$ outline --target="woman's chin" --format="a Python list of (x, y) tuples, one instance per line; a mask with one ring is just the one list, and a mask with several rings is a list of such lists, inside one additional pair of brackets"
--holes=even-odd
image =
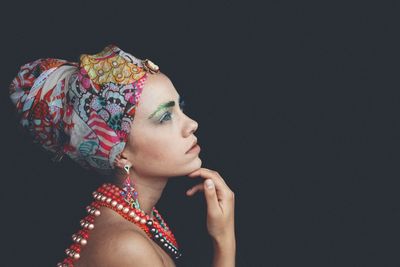
[(198, 157), (197, 158), (191, 165), (192, 166), (189, 171), (189, 173), (190, 173), (200, 168), (201, 168), (202, 164), (202, 160)]
[(196, 165), (196, 169), (197, 169), (201, 168), (202, 164), (202, 159), (201, 161), (200, 157), (196, 157), (198, 158), (194, 161), (198, 164), (194, 164)]
[(196, 158), (198, 159), (192, 161), (190, 164), (186, 165), (186, 167), (180, 171), (179, 175), (176, 176), (185, 176), (195, 171), (200, 168), (201, 168), (202, 164), (202, 160), (200, 158)]

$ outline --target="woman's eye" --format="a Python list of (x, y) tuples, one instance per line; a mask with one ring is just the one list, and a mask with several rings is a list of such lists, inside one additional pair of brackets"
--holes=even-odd
[(162, 123), (165, 121), (167, 121), (171, 119), (172, 118), (171, 114), (172, 116), (171, 112), (167, 111), (168, 112), (164, 113), (162, 117), (160, 118), (159, 122)]

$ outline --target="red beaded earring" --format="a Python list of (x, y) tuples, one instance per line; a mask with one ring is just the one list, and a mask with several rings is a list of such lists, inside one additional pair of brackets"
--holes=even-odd
[(124, 181), (123, 186), (123, 192), (120, 193), (124, 196), (125, 200), (129, 201), (131, 207), (134, 208), (139, 209), (140, 211), (140, 206), (138, 200), (138, 194), (134, 187), (133, 182), (130, 178), (130, 174), (129, 169), (130, 171), (131, 166), (130, 164), (126, 164), (125, 163), (124, 168), (127, 173), (127, 176)]
[(127, 159), (120, 154), (116, 157), (114, 165), (118, 168), (123, 168), (126, 172), (126, 177), (123, 183), (122, 188), (121, 194), (124, 198), (129, 204), (132, 208), (135, 208), (140, 210), (140, 206), (138, 200), (138, 194), (134, 187), (133, 182), (133, 181), (130, 177), (130, 169), (132, 165)]

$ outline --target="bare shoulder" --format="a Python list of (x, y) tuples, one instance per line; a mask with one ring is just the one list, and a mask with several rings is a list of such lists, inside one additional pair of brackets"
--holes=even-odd
[(98, 247), (97, 255), (100, 262), (106, 266), (117, 266), (132, 267), (143, 266), (160, 267), (164, 266), (162, 259), (146, 236), (136, 231), (128, 230), (123, 230), (121, 231), (113, 231)]

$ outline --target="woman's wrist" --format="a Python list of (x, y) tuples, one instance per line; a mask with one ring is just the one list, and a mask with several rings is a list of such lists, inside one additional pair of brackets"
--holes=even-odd
[(232, 230), (232, 232), (222, 235), (214, 237), (212, 237), (213, 244), (215, 248), (222, 248), (226, 249), (229, 248), (233, 248), (233, 250), (236, 246), (235, 234)]
[(236, 244), (234, 232), (233, 234), (221, 236), (212, 239), (213, 241), (214, 253), (214, 257), (212, 266), (215, 267), (234, 267), (235, 265), (236, 253)]

